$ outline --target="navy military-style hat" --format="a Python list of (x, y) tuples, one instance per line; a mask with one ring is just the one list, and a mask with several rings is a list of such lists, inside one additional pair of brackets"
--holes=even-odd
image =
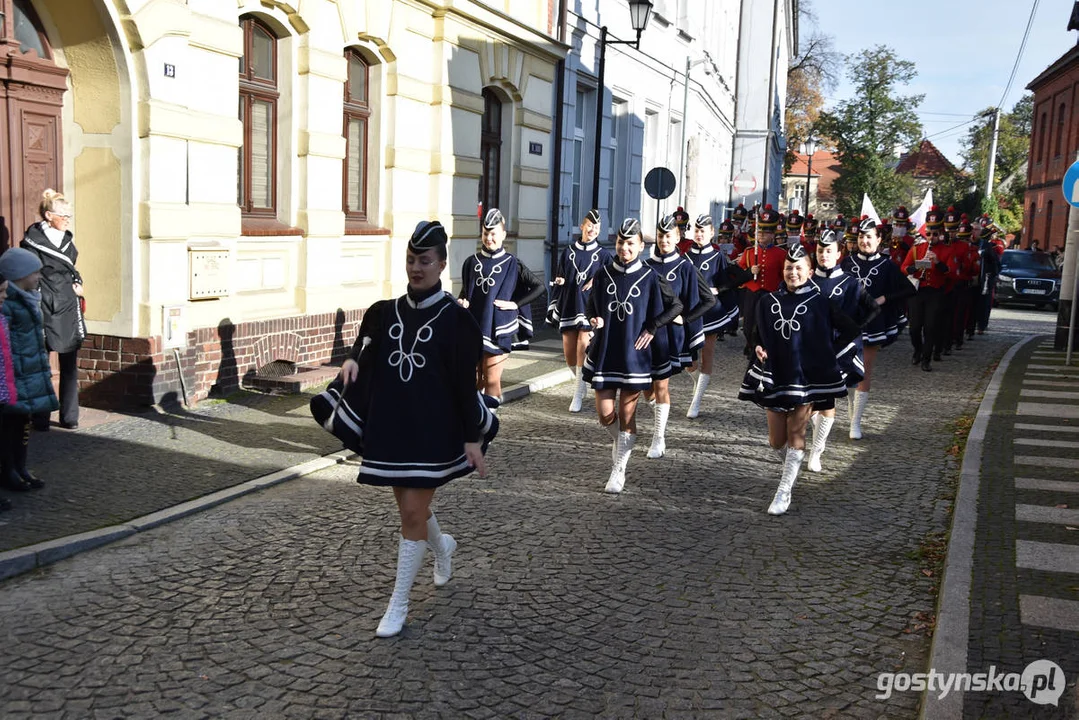
[(839, 236), (831, 229), (826, 229), (821, 232), (818, 242), (818, 246), (828, 246), (837, 244), (839, 240)]
[(436, 247), (447, 244), (448, 237), (443, 226), (437, 221), (421, 221), (416, 227), (409, 241), (409, 248), (416, 252), (423, 252)]
[(598, 209), (590, 209), (584, 218), (594, 224), (601, 224), (601, 217)]
[(657, 223), (657, 230), (666, 233), (670, 232), (676, 229), (677, 223), (675, 216), (668, 214), (659, 219)]
[(713, 220), (711, 216), (706, 214), (699, 214), (694, 223), (695, 227), (699, 228), (712, 227), (713, 225)]
[(796, 262), (808, 257), (808, 255), (804, 247), (801, 243), (790, 243), (788, 249), (786, 259), (791, 262)]
[(482, 225), (484, 229), (492, 229), (501, 225), (505, 226), (505, 218), (498, 208), (491, 208), (486, 213), (483, 219)]
[(639, 221), (633, 218), (627, 218), (623, 220), (618, 232), (618, 236), (624, 238), (631, 238), (639, 235), (641, 231), (641, 226)]
[(867, 232), (877, 228), (877, 222), (868, 216), (862, 216), (857, 225), (857, 232), (860, 233)]

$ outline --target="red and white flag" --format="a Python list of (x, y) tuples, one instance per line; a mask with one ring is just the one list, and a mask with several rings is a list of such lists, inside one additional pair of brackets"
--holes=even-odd
[(925, 228), (925, 217), (933, 205), (933, 196), (932, 189), (930, 186), (922, 202), (914, 212), (910, 216), (910, 223), (915, 235), (923, 235)]

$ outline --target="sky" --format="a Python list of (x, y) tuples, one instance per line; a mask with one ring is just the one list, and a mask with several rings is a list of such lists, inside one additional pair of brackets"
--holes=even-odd
[[(899, 58), (915, 62), (918, 74), (912, 84), (898, 88), (899, 95), (926, 94), (918, 112), (926, 135), (957, 167), (962, 165), (960, 141), (970, 126), (953, 129), (981, 110), (1000, 103), (1014, 65), (1035, 0), (907, 0), (901, 4), (876, 0), (811, 0), (819, 28), (834, 37), (836, 50), (847, 55), (882, 44), (893, 48)], [(1076, 44), (1077, 31), (1066, 31), (1074, 0), (1040, 0), (1015, 79), (1001, 107), (1009, 112), (1029, 82)], [(844, 74), (838, 89), (826, 98), (826, 108), (839, 100), (851, 99), (852, 89)], [(802, 25), (800, 34), (813, 30)], [(896, 9), (901, 7), (902, 17), (896, 16)]]

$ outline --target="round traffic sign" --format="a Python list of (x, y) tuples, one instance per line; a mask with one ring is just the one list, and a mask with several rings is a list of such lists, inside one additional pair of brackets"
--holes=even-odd
[(1079, 208), (1079, 161), (1077, 161), (1069, 167), (1064, 176), (1062, 184), (1062, 189), (1065, 199), (1071, 206)]
[(644, 182), (645, 189), (649, 196), (657, 200), (666, 198), (673, 194), (676, 185), (674, 173), (666, 167), (655, 167), (648, 172), (645, 177)]
[(742, 171), (733, 179), (732, 184), (734, 192), (740, 195), (747, 195), (755, 192), (757, 185), (756, 179), (749, 171)]

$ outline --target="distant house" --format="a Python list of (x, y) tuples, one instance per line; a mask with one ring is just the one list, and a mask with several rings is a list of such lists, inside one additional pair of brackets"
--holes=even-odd
[(813, 154), (811, 164), (807, 155), (795, 153), (795, 160), (791, 168), (784, 176), (781, 203), (782, 208), (787, 211), (797, 208), (805, 215), (806, 211), (806, 192), (807, 174), (809, 179), (809, 212), (819, 217), (829, 216), (835, 213), (836, 203), (832, 186), (840, 171), (839, 162), (831, 150), (818, 150)]
[(915, 196), (911, 198), (911, 202), (917, 204), (925, 194), (930, 187), (934, 187), (937, 180), (942, 176), (960, 174), (959, 169), (931, 142), (927, 139), (923, 139), (916, 150), (910, 153), (901, 155), (895, 170), (896, 174), (906, 174), (912, 176), (917, 184), (918, 190)]

